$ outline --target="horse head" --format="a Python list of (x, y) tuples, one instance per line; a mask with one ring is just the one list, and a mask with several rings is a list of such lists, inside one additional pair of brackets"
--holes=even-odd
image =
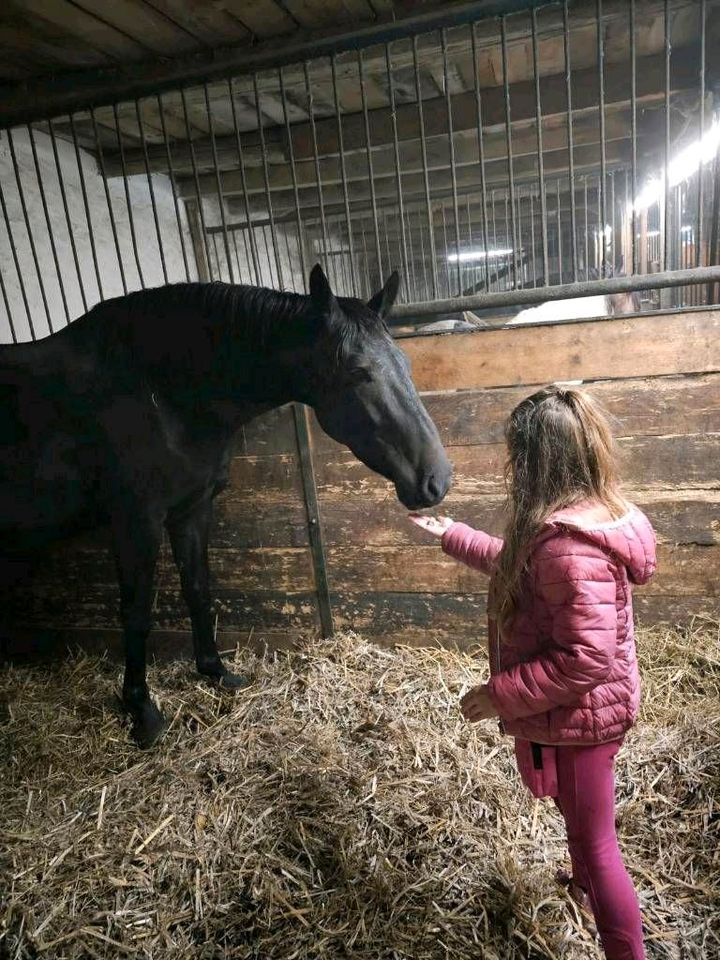
[(316, 264), (310, 276), (310, 303), (318, 333), (312, 352), (310, 377), (311, 393), (306, 400), (314, 409), (320, 425), (335, 440), (345, 445), (368, 467), (394, 483), (398, 498), (409, 510), (432, 506), (442, 501), (450, 486), (452, 469), (435, 426), (424, 407), (411, 378), (409, 361), (393, 340), (384, 321), (396, 298), (400, 281), (396, 272), (389, 277), (382, 289), (366, 303), (358, 299), (335, 297), (320, 266)]
[[(635, 291), (627, 291), (606, 295), (607, 313), (613, 316), (638, 313), (641, 309), (640, 295)], [(588, 272), (590, 280), (607, 279), (626, 276), (624, 268), (624, 258), (621, 257), (617, 266), (607, 260), (603, 262), (602, 272), (595, 267), (591, 267)]]

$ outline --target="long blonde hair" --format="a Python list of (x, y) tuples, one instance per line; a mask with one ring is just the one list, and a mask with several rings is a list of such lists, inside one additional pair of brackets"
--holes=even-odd
[(628, 507), (619, 492), (617, 450), (607, 417), (600, 403), (583, 390), (551, 384), (523, 400), (511, 413), (505, 425), (505, 436), (508, 452), (505, 475), (508, 494), (508, 516), (491, 597), (491, 611), (498, 621), (502, 632), (516, 612), (530, 545), (546, 521), (555, 511), (585, 500), (591, 500), (605, 506), (613, 518), (621, 517)]

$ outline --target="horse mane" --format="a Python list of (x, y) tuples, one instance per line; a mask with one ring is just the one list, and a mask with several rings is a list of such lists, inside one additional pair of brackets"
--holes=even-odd
[[(148, 368), (171, 364), (174, 357), (186, 359), (213, 346), (217, 348), (229, 338), (243, 340), (249, 349), (263, 351), (281, 340), (288, 346), (304, 343), (315, 336), (317, 314), (308, 295), (276, 291), (268, 288), (215, 282), (179, 283), (138, 291), (98, 304), (86, 317), (98, 319), (97, 337), (101, 352), (108, 359), (126, 357), (133, 365)], [(385, 328), (385, 324), (360, 301), (352, 298), (337, 298), (345, 319), (333, 331), (330, 345), (338, 367), (357, 341), (373, 329)]]

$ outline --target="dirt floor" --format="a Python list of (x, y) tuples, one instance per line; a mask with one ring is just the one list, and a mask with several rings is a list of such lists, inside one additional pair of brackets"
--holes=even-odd
[[(0, 723), (0, 957), (11, 958), (277, 958), (392, 960), (509, 960), (513, 958), (600, 959), (600, 952), (554, 874), (565, 863), (561, 823), (551, 802), (529, 798), (514, 773), (510, 741), (499, 737), (492, 721), (471, 728), (458, 718), (458, 695), (484, 675), (484, 658), (439, 650), (379, 649), (349, 634), (289, 653), (261, 657), (238, 651), (236, 663), (256, 678), (250, 691), (233, 698), (197, 682), (188, 663), (154, 667), (150, 680), (172, 725), (160, 747), (145, 755), (135, 750), (113, 704), (120, 674), (118, 665), (80, 655), (54, 667), (14, 668), (0, 677), (0, 700), (9, 700), (9, 712)], [(720, 958), (720, 626), (705, 622), (683, 632), (640, 630), (638, 641), (645, 683), (643, 720), (629, 739), (619, 759), (618, 827), (644, 913), (649, 958)]]

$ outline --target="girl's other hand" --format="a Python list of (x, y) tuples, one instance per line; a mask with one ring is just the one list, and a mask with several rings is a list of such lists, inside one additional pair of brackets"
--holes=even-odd
[(410, 513), (409, 520), (417, 526), (436, 537), (441, 538), (454, 521), (448, 517), (436, 517)]
[(486, 684), (482, 684), (471, 689), (461, 700), (460, 704), (462, 716), (469, 722), (474, 723), (484, 719), (489, 719), (499, 716), (491, 701), (488, 693)]

